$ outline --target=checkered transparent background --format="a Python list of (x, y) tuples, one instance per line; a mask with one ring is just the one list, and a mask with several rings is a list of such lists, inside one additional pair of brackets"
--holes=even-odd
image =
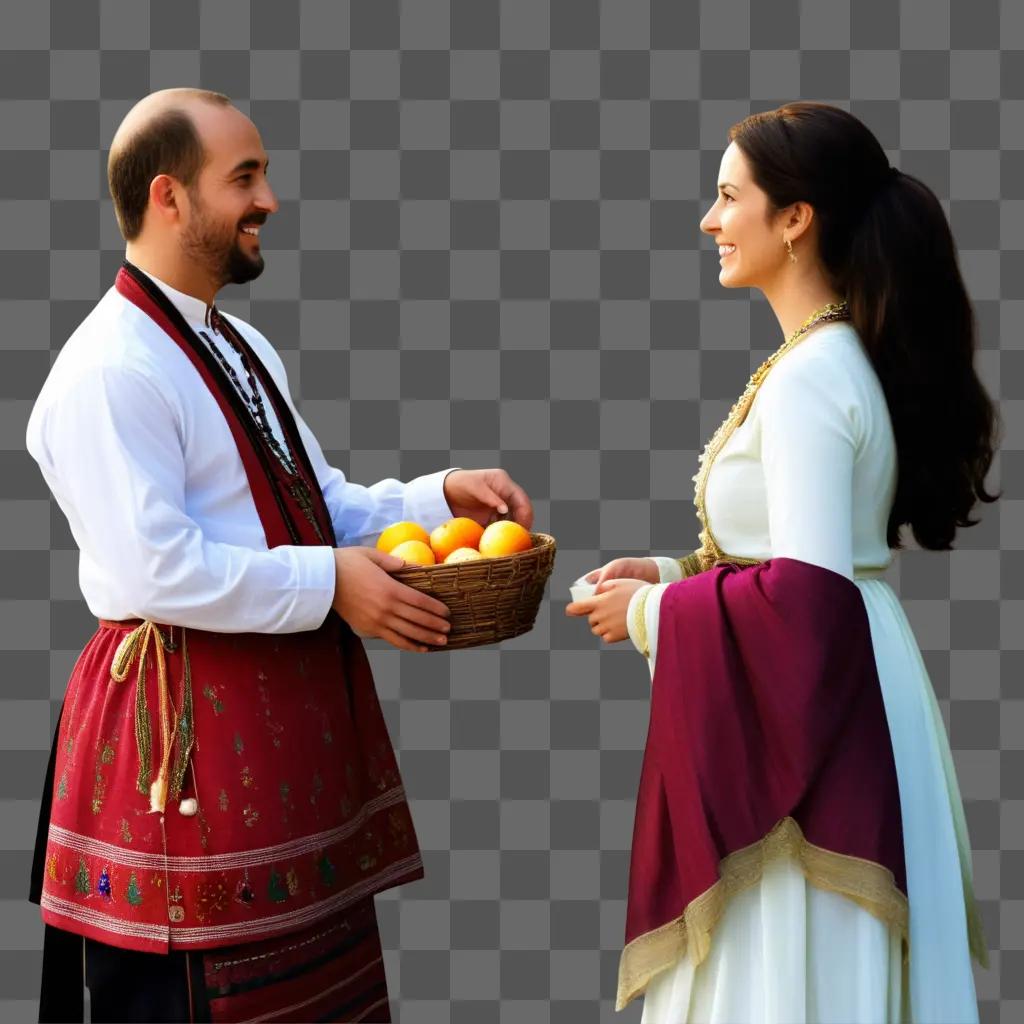
[(139, 0), (0, 1), (0, 748), (0, 1019), (35, 1020), (42, 934), (37, 909), (24, 901), (40, 791), (52, 728), (75, 655), (95, 626), (78, 593), (76, 545), (23, 444), (28, 411), (60, 346), (112, 281), (123, 251), (105, 184), (106, 148), (124, 112), (149, 90), (188, 83), (228, 92), (261, 130), (281, 208), (263, 232), (267, 269), (258, 281), (222, 293), (223, 306), (253, 322), (282, 351), (295, 397), (331, 458), (360, 483), (454, 466), (505, 466), (534, 497), (538, 526), (559, 538), (558, 564), (534, 632), (498, 648), (414, 657), (373, 643), (371, 656), (425, 852), (427, 879), (378, 900), (395, 1015), (407, 1024), (639, 1020), (639, 1003), (617, 1016), (611, 1010), (622, 931), (633, 803), (648, 715), (646, 666), (626, 649), (600, 650), (584, 625), (563, 615), (569, 581), (617, 554), (684, 553), (697, 541), (691, 487), (697, 452), (757, 365), (781, 340), (761, 296), (720, 288), (715, 250), (696, 225), (711, 200), (729, 124), (797, 97), (837, 103), (864, 119), (898, 166), (930, 183), (948, 211), (981, 327), (980, 373), (1006, 418), (1005, 444), (991, 481), (1005, 493), (949, 555), (906, 550), (890, 573), (912, 622), (947, 719), (966, 806), (993, 967), (977, 974), (983, 1021), (1020, 1020), (1024, 1002), (1024, 340), (1024, 9), (1011, 1), (750, 3), (740, 0), (405, 0), (219, 0), (148, 4)]

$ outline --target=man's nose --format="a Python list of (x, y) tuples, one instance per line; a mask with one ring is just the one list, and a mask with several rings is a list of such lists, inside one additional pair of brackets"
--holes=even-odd
[(269, 184), (265, 184), (263, 191), (259, 198), (259, 204), (261, 208), (266, 210), (271, 213), (277, 212), (279, 208), (279, 204), (276, 196)]

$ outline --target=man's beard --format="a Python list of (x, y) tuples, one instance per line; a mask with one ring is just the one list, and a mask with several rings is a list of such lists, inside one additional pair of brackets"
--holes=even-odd
[(264, 259), (259, 252), (248, 256), (243, 250), (238, 237), (239, 227), (235, 226), (229, 238), (224, 229), (207, 216), (205, 207), (196, 195), (191, 197), (193, 216), (181, 239), (181, 247), (186, 256), (206, 267), (219, 287), (229, 283), (243, 284), (258, 277), (264, 270)]

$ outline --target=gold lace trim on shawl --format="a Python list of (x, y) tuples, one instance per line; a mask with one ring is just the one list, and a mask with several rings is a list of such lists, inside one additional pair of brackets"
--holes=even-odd
[[(720, 880), (686, 906), (682, 916), (629, 942), (621, 954), (616, 1009), (621, 1009), (644, 991), (650, 979), (688, 953), (698, 966), (708, 954), (713, 929), (731, 897), (761, 880), (766, 863), (788, 855), (799, 863), (807, 880), (816, 887), (844, 894), (891, 927), (899, 927), (904, 941), (904, 958), (909, 956), (907, 897), (898, 889), (891, 871), (875, 862), (829, 851), (808, 843), (795, 820), (787, 816), (759, 841), (724, 858), (719, 866)], [(699, 456), (694, 502), (701, 527), (699, 548), (678, 561), (685, 578), (724, 563), (746, 566), (760, 564), (762, 560), (726, 554), (712, 534), (705, 503), (708, 478), (713, 462), (736, 429), (744, 422), (758, 390), (771, 368), (817, 324), (850, 318), (845, 302), (826, 305), (813, 313), (751, 376), (746, 387)], [(967, 899), (968, 925), (972, 951), (985, 945), (972, 895)]]
[(787, 815), (764, 838), (723, 858), (719, 865), (719, 880), (689, 904), (681, 916), (635, 939), (624, 948), (620, 961), (616, 1010), (620, 1010), (643, 991), (653, 976), (670, 967), (687, 954), (698, 966), (710, 952), (712, 930), (722, 916), (730, 899), (761, 880), (767, 865), (787, 857), (798, 863), (807, 881), (819, 888), (838, 893), (853, 900), (891, 928), (898, 928), (904, 941), (904, 960), (909, 958), (908, 903), (888, 869), (872, 861), (827, 850), (808, 842), (796, 821)]

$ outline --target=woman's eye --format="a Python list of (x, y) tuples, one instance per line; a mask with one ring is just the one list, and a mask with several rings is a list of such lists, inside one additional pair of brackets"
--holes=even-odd
[(239, 181), (243, 181), (247, 182), (247, 181), (251, 180), (252, 174), (247, 173), (236, 179)]
[(722, 197), (725, 200), (731, 200), (734, 198), (729, 195), (725, 193), (721, 193)]

